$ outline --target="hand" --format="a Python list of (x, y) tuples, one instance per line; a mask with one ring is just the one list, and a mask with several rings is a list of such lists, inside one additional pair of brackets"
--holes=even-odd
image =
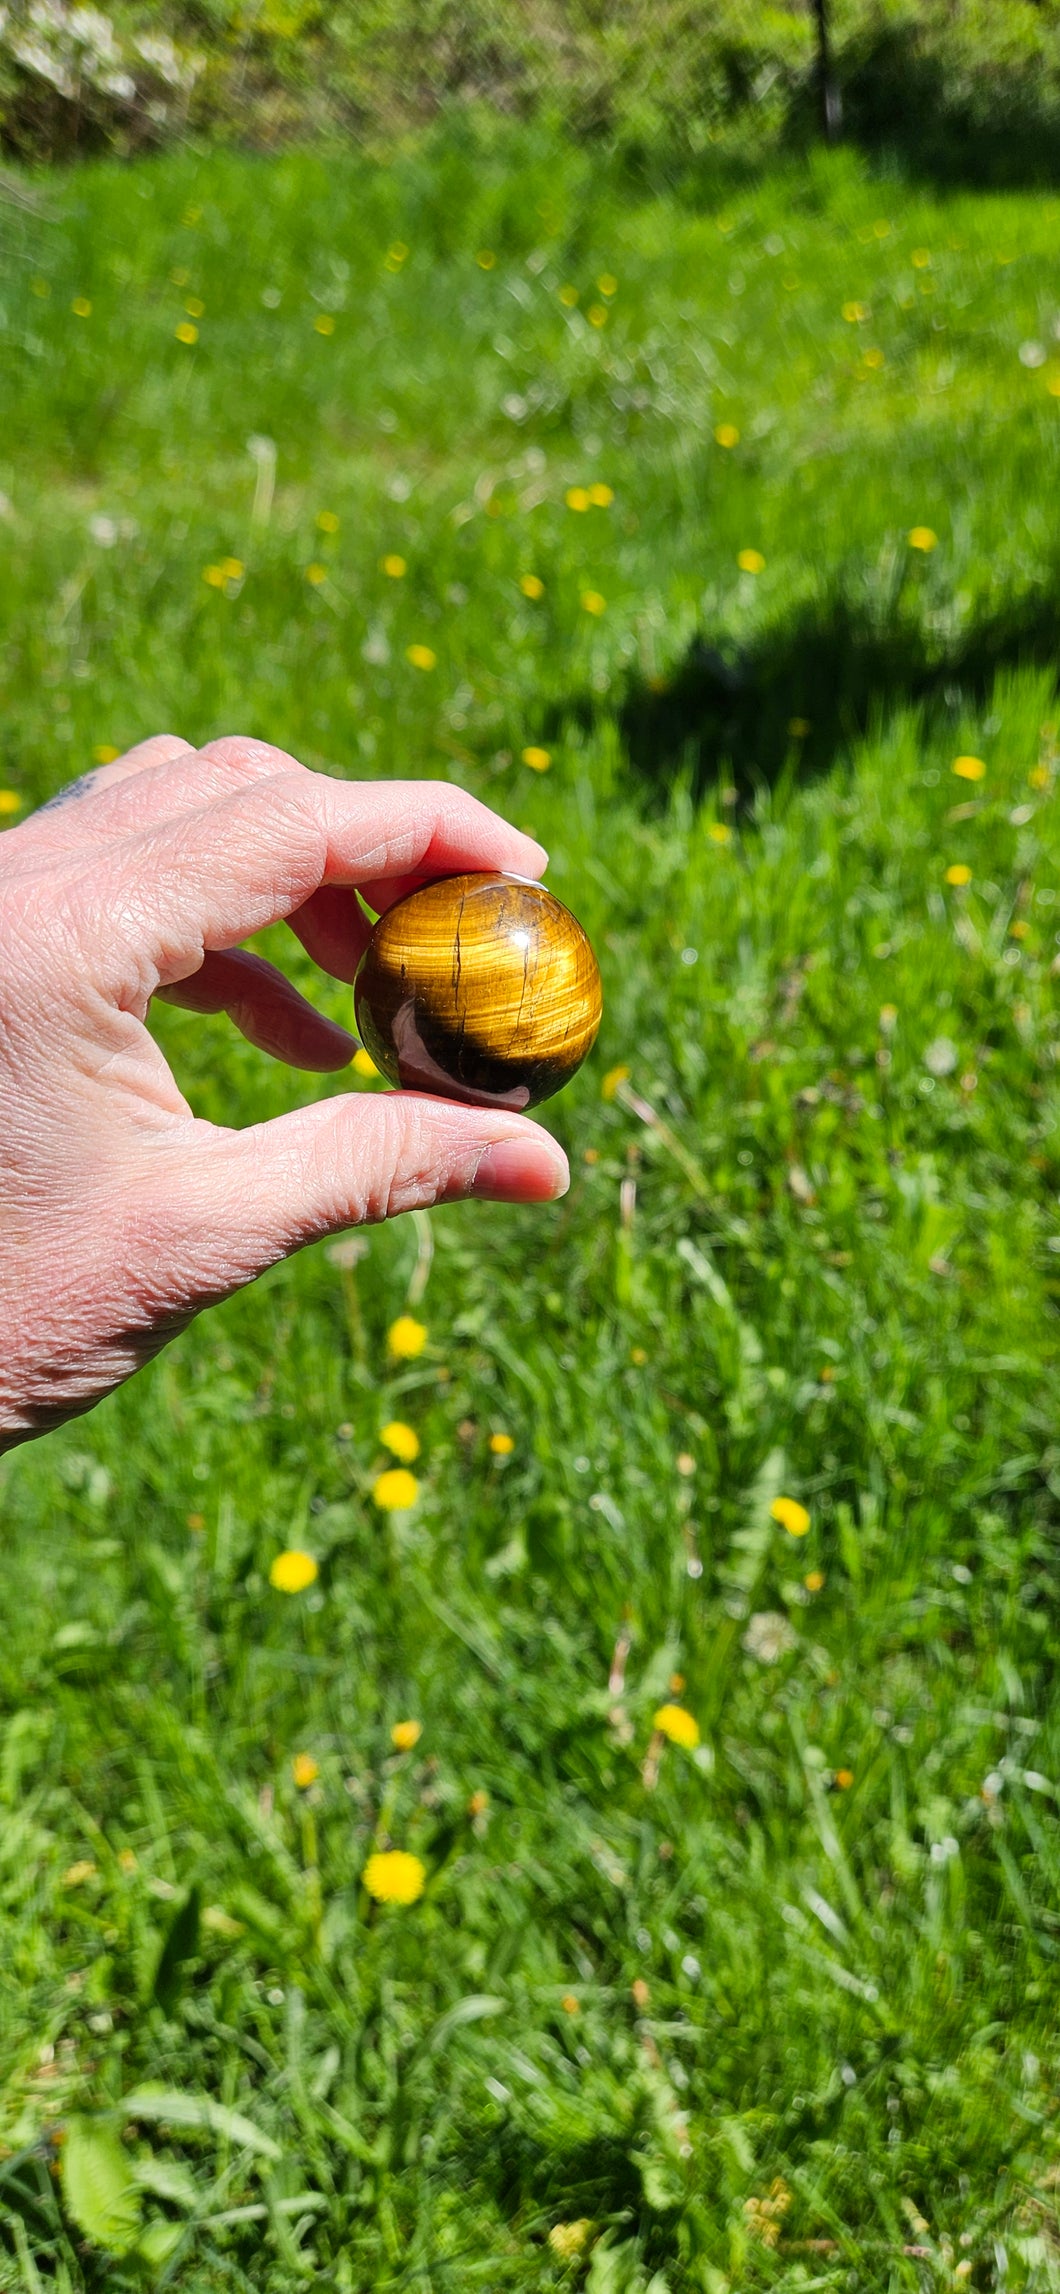
[(238, 1133), (195, 1119), (144, 1022), (153, 995), (201, 1012), (226, 1011), (253, 1044), (292, 1064), (326, 1072), (348, 1064), (355, 1039), (313, 1010), (277, 970), (237, 945), (274, 920), (286, 919), (317, 964), (351, 982), (369, 932), (354, 888), (383, 910), (416, 883), (445, 873), (496, 867), (539, 877), (546, 859), (540, 847), (465, 794), (442, 783), (348, 784), (312, 773), (281, 752), (254, 740), (222, 739), (199, 751), (163, 735), (75, 783), (0, 841), (0, 1450), (78, 1414), (131, 1374), (196, 1314), (304, 1244), (337, 1229), (462, 1196), (525, 1202), (553, 1199), (569, 1182), (563, 1151), (527, 1119), (408, 1094), (339, 1096)]

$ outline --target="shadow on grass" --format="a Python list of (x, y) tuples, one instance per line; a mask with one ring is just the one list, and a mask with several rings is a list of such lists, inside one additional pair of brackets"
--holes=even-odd
[[(845, 134), (865, 151), (897, 162), (903, 173), (944, 185), (1016, 190), (1060, 184), (1060, 88), (1054, 31), (1031, 20), (1018, 35), (1011, 18), (992, 26), (988, 14), (975, 27), (906, 15), (888, 18), (881, 10), (849, 44), (840, 60)], [(790, 114), (792, 129), (805, 132), (811, 121), (799, 117), (806, 103), (805, 96)]]
[(551, 2145), (519, 2130), (499, 2129), (487, 2147), (476, 2152), (476, 2169), (487, 2174), (501, 2207), (514, 2221), (527, 2211), (617, 2225), (619, 2238), (639, 2235), (642, 2263), (648, 2273), (673, 2261), (675, 2251), (674, 2218), (666, 2210), (671, 2202), (666, 2196), (660, 2196), (661, 2215), (646, 2196), (645, 2181), (633, 2157), (634, 2140), (601, 2133), (585, 2140)]
[[(833, 62), (843, 121), (839, 147), (869, 159), (875, 171), (949, 190), (1015, 191), (1060, 187), (1060, 48), (1046, 10), (983, 12), (963, 11), (959, 5), (867, 12), (840, 43)], [(775, 63), (774, 118), (767, 120), (747, 74), (729, 57), (722, 119), (706, 146), (692, 152), (680, 134), (641, 140), (622, 127), (616, 139), (629, 177), (639, 188), (672, 193), (693, 208), (712, 209), (769, 176), (784, 157), (794, 162), (793, 193), (797, 201), (818, 202), (822, 186), (814, 162), (822, 153), (815, 74), (804, 59)], [(705, 87), (701, 104), (690, 98), (688, 119), (711, 116), (710, 87)]]
[[(1060, 669), (1060, 577), (1055, 589), (1023, 598), (974, 628), (948, 652), (930, 649), (924, 632), (911, 622), (880, 625), (842, 600), (827, 601), (762, 636), (742, 654), (725, 655), (699, 636), (667, 680), (632, 680), (616, 713), (625, 750), (636, 773), (661, 792), (679, 775), (687, 776), (696, 794), (723, 772), (743, 797), (795, 765), (801, 777), (825, 772), (848, 744), (899, 708), (913, 706), (952, 711), (984, 698), (1000, 670), (1028, 666)], [(598, 711), (587, 697), (563, 714), (587, 727)]]

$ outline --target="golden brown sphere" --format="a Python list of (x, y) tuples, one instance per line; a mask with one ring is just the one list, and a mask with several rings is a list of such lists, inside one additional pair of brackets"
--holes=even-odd
[(406, 896), (378, 920), (359, 968), (354, 989), (356, 1021), (363, 1042), (380, 1071), (394, 1084), (476, 1104), (523, 1110), (553, 1095), (570, 1079), (596, 1040), (602, 1009), (600, 974), (587, 936), (570, 911), (538, 883), (489, 871), (435, 881)]

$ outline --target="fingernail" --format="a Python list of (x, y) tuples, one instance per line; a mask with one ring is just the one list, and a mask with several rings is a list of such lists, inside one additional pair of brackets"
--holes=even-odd
[(476, 1198), (491, 1200), (552, 1201), (565, 1194), (569, 1186), (569, 1171), (565, 1157), (559, 1148), (528, 1137), (524, 1140), (510, 1139), (496, 1142), (485, 1149), (476, 1170), (471, 1191)]

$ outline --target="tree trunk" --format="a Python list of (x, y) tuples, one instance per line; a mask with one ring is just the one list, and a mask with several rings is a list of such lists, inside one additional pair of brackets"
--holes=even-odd
[(816, 34), (816, 75), (819, 113), (822, 132), (827, 143), (833, 144), (838, 141), (841, 129), (842, 111), (840, 92), (833, 75), (829, 31), (829, 0), (812, 0)]

